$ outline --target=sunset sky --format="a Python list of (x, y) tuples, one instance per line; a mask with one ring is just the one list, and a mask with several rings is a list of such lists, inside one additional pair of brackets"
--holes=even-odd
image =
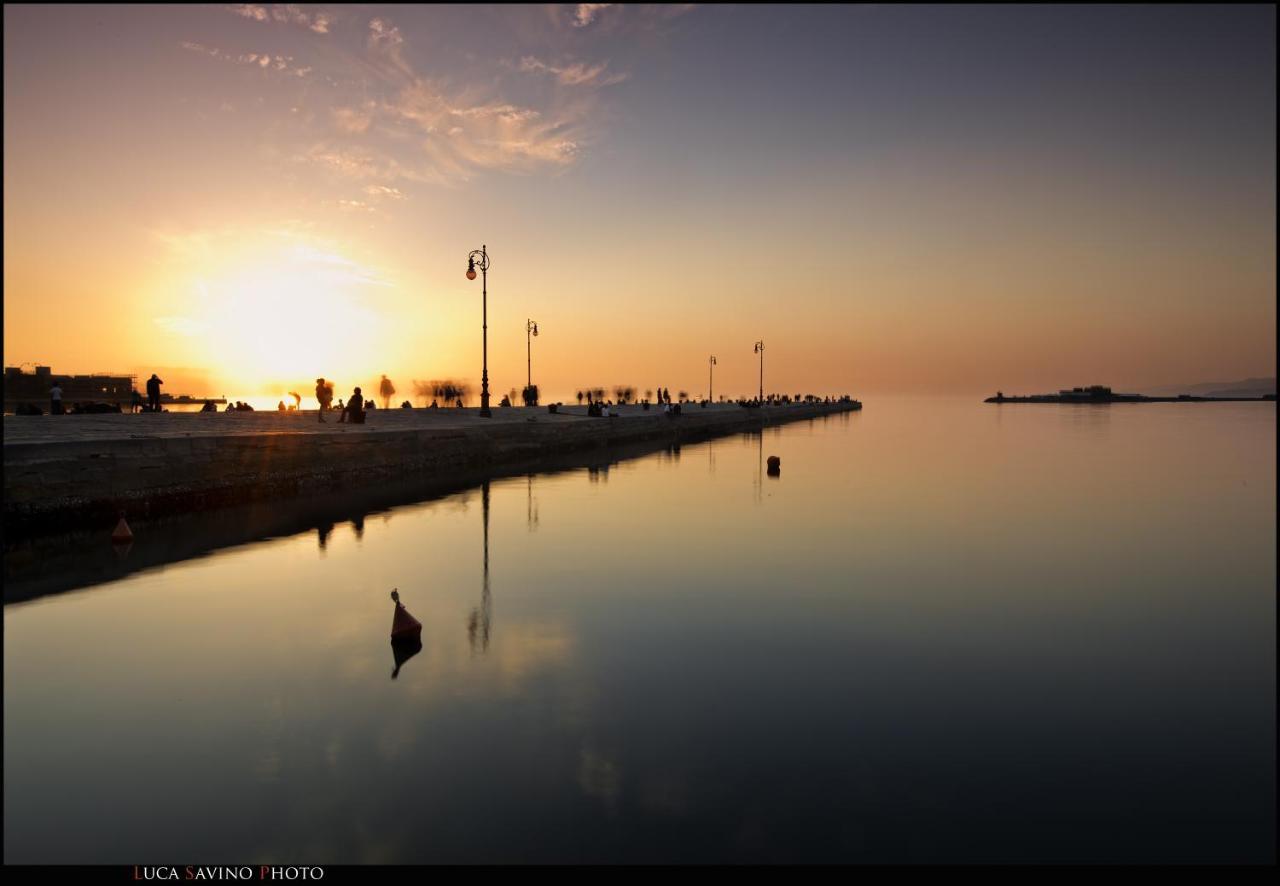
[(4, 364), (47, 363), (57, 372), (160, 371), (172, 393), (276, 396), (324, 375), (343, 385), (371, 383), (386, 372), (406, 394), (412, 378), (460, 377), (480, 385), (480, 281), (465, 280), (467, 252), (489, 246), (489, 362), (494, 397), (525, 382), (525, 320), (538, 321), (533, 380), (560, 399), (587, 385), (706, 390), (708, 355), (717, 355), (716, 392), (741, 395), (756, 389), (755, 340), (765, 340), (765, 389), (782, 392), (1034, 392), (1097, 382), (1128, 390), (1276, 373), (1275, 7), (833, 7), (572, 5), (509, 7), (247, 6), (13, 7), (4, 9)]

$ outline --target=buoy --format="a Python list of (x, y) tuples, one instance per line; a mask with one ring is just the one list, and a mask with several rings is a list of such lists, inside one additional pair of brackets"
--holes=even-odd
[(133, 539), (133, 534), (125, 519), (125, 514), (121, 512), (117, 525), (113, 531), (111, 537), (112, 542), (118, 544), (130, 543)]
[(780, 473), (780, 458), (777, 456), (770, 456), (767, 460), (767, 468), (770, 473)]
[(395, 609), (390, 637), (394, 641), (405, 641), (420, 637), (422, 626), (420, 622), (409, 614), (399, 599), (398, 589), (393, 589), (391, 597), (395, 603)]

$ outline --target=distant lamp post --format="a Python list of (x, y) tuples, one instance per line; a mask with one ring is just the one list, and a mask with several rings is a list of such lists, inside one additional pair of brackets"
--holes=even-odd
[(483, 244), (481, 250), (474, 250), (469, 253), (466, 275), (468, 280), (474, 280), (476, 276), (476, 268), (479, 267), (482, 277), (482, 327), (483, 343), (482, 358), (483, 362), (480, 416), (486, 418), (491, 417), (487, 367), (487, 271), (490, 265), (486, 249)]
[(526, 324), (527, 340), (527, 362), (528, 368), (527, 385), (528, 389), (532, 387), (531, 374), (531, 337), (536, 337), (538, 334), (538, 327), (536, 322), (528, 319)]
[(713, 391), (713, 375), (714, 367), (717, 363), (716, 358), (713, 354), (709, 360), (709, 391), (708, 400), (714, 402)]
[(760, 354), (760, 376), (759, 401), (763, 406), (763, 366), (764, 344), (762, 340), (755, 343), (754, 352)]

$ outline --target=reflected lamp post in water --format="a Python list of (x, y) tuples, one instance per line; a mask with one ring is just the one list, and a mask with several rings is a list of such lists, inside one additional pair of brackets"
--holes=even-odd
[(527, 319), (526, 327), (527, 337), (527, 388), (532, 388), (531, 373), (531, 337), (536, 337), (538, 334), (538, 327), (536, 321), (532, 321), (531, 319)]
[(762, 340), (755, 342), (755, 353), (760, 354), (760, 372), (759, 393), (758, 398), (761, 405), (763, 405), (763, 364), (764, 344)]
[(487, 271), (490, 265), (486, 246), (482, 245), (482, 250), (472, 250), (469, 254), (466, 276), (468, 280), (474, 280), (476, 276), (476, 268), (479, 267), (482, 277), (482, 382), (480, 416), (486, 418), (491, 417), (489, 402), (489, 395), (487, 365)]
[(484, 542), (483, 553), (483, 579), (481, 605), (477, 608), (473, 609), (468, 621), (468, 634), (472, 652), (475, 652), (478, 639), (482, 653), (487, 651), (489, 644), (491, 617), (491, 600), (489, 566), (489, 524), (490, 502), (490, 485), (487, 480), (481, 487), (482, 501), (483, 535)]
[(715, 355), (711, 355), (709, 359), (709, 380), (708, 401), (714, 402), (713, 391), (713, 375), (714, 367), (717, 363)]

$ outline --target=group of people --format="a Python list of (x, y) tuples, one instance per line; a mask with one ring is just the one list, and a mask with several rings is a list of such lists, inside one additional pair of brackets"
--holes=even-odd
[[(372, 401), (366, 402), (363, 397), (362, 389), (357, 386), (345, 405), (339, 400), (338, 409), (340, 414), (339, 423), (348, 422), (358, 424), (364, 423), (366, 409), (374, 408)], [(333, 385), (322, 377), (316, 380), (316, 398), (320, 405), (319, 414), (319, 422), (325, 423), (324, 413), (330, 410), (333, 399)]]
[[(135, 413), (140, 411), (157, 413), (162, 411), (160, 404), (160, 386), (164, 383), (154, 372), (146, 383), (147, 397), (147, 402), (144, 406), (140, 393), (135, 388), (131, 393), (130, 411)], [(60, 384), (56, 380), (49, 390), (50, 400), (50, 415), (62, 415), (66, 413), (63, 401), (63, 390)], [(102, 411), (81, 407), (76, 411)], [(114, 411), (119, 411), (118, 406)]]

